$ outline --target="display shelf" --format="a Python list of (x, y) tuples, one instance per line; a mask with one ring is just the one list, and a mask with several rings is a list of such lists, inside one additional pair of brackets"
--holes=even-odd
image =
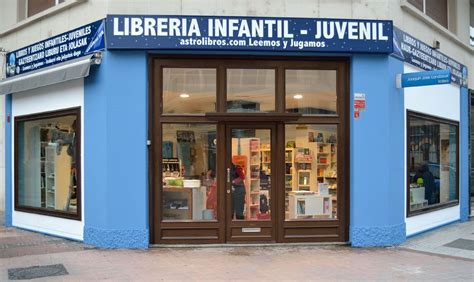
[(44, 172), (45, 178), (45, 188), (46, 192), (45, 199), (45, 206), (48, 208), (53, 208), (59, 210), (68, 210), (68, 199), (70, 191), (70, 183), (71, 175), (70, 171), (72, 159), (67, 153), (67, 149), (63, 148), (58, 149), (59, 144), (55, 143), (49, 143), (45, 148)]

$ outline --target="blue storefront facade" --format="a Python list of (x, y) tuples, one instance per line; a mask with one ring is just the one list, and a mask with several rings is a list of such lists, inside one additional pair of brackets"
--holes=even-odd
[[(105, 248), (147, 248), (152, 244), (165, 243), (163, 238), (174, 233), (163, 233), (162, 199), (154, 191), (153, 176), (162, 171), (162, 159), (150, 151), (157, 143), (161, 153), (161, 132), (153, 137), (156, 115), (151, 106), (157, 93), (154, 80), (161, 80), (153, 71), (154, 63), (164, 57), (193, 59), (232, 60), (342, 61), (347, 67), (344, 95), (346, 114), (337, 124), (348, 128), (337, 139), (346, 142), (344, 157), (344, 179), (337, 183), (338, 187), (344, 184), (344, 205), (337, 203), (338, 220), (344, 218), (338, 238), (329, 241), (346, 242), (356, 247), (389, 246), (400, 244), (410, 237), (450, 223), (467, 221), (468, 217), (468, 141), (468, 92), (466, 82), (467, 68), (439, 52), (420, 47), (421, 42), (393, 27), (391, 21), (274, 18), (159, 16), (110, 15), (105, 20), (105, 46), (98, 45), (79, 57), (94, 54), (91, 59), (101, 61), (88, 69), (87, 75), (54, 83), (64, 86), (46, 85), (6, 93), (6, 114), (10, 120), (6, 125), (6, 225), (18, 227), (82, 241), (87, 244)], [(22, 209), (22, 204), (15, 194), (21, 184), (15, 164), (21, 161), (21, 154), (16, 154), (18, 138), (15, 121), (21, 122), (25, 116), (71, 108), (80, 108), (81, 138), (80, 186), (78, 218), (49, 219), (56, 215)], [(409, 148), (429, 143), (432, 156), (428, 156), (430, 163), (440, 163), (437, 175), (431, 177), (438, 186), (449, 187), (446, 196), (440, 190), (436, 204), (423, 198), (418, 202), (414, 198), (421, 187), (427, 196), (427, 177), (417, 177), (418, 165)], [(396, 87), (398, 74), (450, 68), (451, 83), (409, 88)], [(416, 135), (410, 126), (421, 124), (425, 115), (434, 129), (434, 121), (453, 126), (451, 133), (457, 132), (454, 138), (428, 137), (442, 141), (413, 141)], [(225, 216), (216, 218), (217, 242), (229, 243)], [(46, 100), (60, 99), (65, 89), (78, 89), (68, 100), (42, 107)], [(177, 228), (202, 231), (203, 227), (190, 220), (182, 220)], [(319, 242), (320, 235), (315, 230), (311, 237), (304, 233), (294, 235), (303, 238), (301, 242)], [(242, 226), (242, 232), (257, 233), (267, 227), (258, 225)], [(224, 206), (230, 203), (220, 191), (219, 211), (229, 212)], [(275, 226), (269, 243), (284, 241)], [(71, 58), (45, 67), (67, 66), (77, 58)], [(246, 46), (233, 47), (227, 44), (243, 38)], [(272, 216), (273, 225), (282, 225), (285, 219)], [(279, 204), (274, 200), (272, 209), (283, 208), (284, 199)], [(322, 220), (319, 216), (307, 217), (302, 222)], [(178, 121), (188, 121), (179, 113), (172, 117)], [(10, 79), (25, 78), (26, 74), (12, 74)], [(225, 26), (218, 35), (216, 25)], [(37, 69), (28, 72), (35, 74), (45, 70)], [(285, 193), (275, 192), (272, 196), (279, 197)], [(436, 129), (437, 134), (443, 134), (443, 129)], [(331, 218), (322, 218), (329, 225)], [(325, 195), (319, 190), (314, 196)], [(424, 60), (430, 63), (415, 65)], [(314, 123), (308, 116), (307, 124)]]

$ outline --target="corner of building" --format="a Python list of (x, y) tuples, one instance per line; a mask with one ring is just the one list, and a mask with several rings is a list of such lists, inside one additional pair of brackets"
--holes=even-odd
[[(351, 151), (350, 166), (351, 184), (351, 202), (350, 239), (352, 246), (360, 247), (390, 246), (399, 244), (406, 240), (406, 227), (404, 217), (404, 153), (403, 91), (396, 88), (395, 81), (396, 74), (403, 72), (403, 63), (390, 56), (353, 55), (351, 65)], [(367, 110), (361, 112), (359, 117), (354, 117), (354, 93), (365, 93)]]
[[(147, 142), (148, 119), (147, 52), (133, 52), (105, 51), (101, 65), (92, 69), (90, 75), (85, 80), (85, 137), (85, 161), (88, 165), (84, 167), (85, 181), (88, 187), (93, 187), (95, 193), (86, 193), (84, 205), (85, 212), (84, 243), (106, 248), (147, 248), (149, 243), (148, 216), (148, 159)], [(123, 134), (125, 131), (134, 134)]]

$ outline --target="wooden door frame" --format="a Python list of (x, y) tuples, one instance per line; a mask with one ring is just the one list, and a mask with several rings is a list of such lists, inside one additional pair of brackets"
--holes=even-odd
[[(277, 145), (276, 140), (276, 124), (273, 122), (260, 122), (257, 124), (250, 122), (226, 122), (224, 124), (226, 128), (226, 137), (225, 135), (226, 150), (223, 156), (224, 167), (227, 168), (231, 166), (232, 148), (232, 129), (257, 129), (270, 130), (271, 136), (271, 142), (270, 146), (271, 150), (271, 157), (272, 161), (271, 166), (271, 175), (270, 198), (271, 204), (270, 209), (271, 217), (270, 221), (236, 221), (232, 220), (232, 194), (225, 193), (226, 197), (225, 202), (226, 217), (225, 218), (226, 242), (230, 242), (234, 243), (241, 242), (276, 242), (278, 225), (277, 213), (273, 203), (276, 203), (278, 198), (278, 178), (273, 172), (276, 168), (276, 163), (272, 160), (278, 160), (279, 157), (275, 149)], [(270, 227), (270, 237), (255, 236), (251, 236), (251, 234), (238, 236), (238, 239), (234, 239), (232, 235), (232, 228), (261, 228), (264, 230)], [(223, 190), (229, 189), (227, 180), (223, 186)]]
[[(271, 153), (276, 155), (273, 175), (284, 173), (284, 147), (279, 154), (276, 147), (285, 142), (285, 124), (338, 124), (338, 152), (344, 152), (338, 155), (338, 177), (342, 178), (338, 185), (338, 204), (337, 237), (302, 237), (284, 238), (285, 227), (296, 227), (300, 226), (303, 230), (309, 227), (307, 222), (284, 222), (284, 197), (274, 198), (272, 202), (273, 213), (277, 217), (274, 225), (275, 239), (278, 242), (339, 241), (348, 241), (349, 233), (349, 193), (349, 155), (350, 100), (349, 83), (349, 59), (342, 57), (302, 57), (222, 56), (170, 55), (151, 55), (148, 60), (149, 86), (149, 129), (148, 134), (150, 142), (149, 151), (149, 210), (150, 242), (155, 244), (160, 243), (178, 244), (183, 243), (225, 243), (226, 237), (225, 217), (226, 213), (224, 205), (226, 199), (223, 189), (218, 189), (218, 221), (214, 222), (207, 221), (199, 222), (161, 222), (161, 215), (161, 166), (160, 162), (162, 158), (161, 151), (161, 123), (196, 123), (216, 124), (217, 139), (224, 140), (226, 123), (243, 121), (273, 122), (276, 128), (273, 134), (277, 140), (275, 148)], [(202, 115), (162, 114), (162, 84), (161, 79), (163, 67), (192, 67), (215, 68), (217, 77), (216, 112)], [(285, 69), (337, 70), (337, 115), (315, 116), (300, 116), (285, 112)], [(275, 79), (276, 86), (275, 113), (238, 114), (226, 112), (226, 77), (225, 72), (227, 68), (271, 68), (276, 70)], [(211, 236), (172, 237), (162, 238), (163, 231), (172, 232), (174, 231), (190, 230), (193, 234), (210, 232), (210, 230), (218, 230)], [(335, 221), (320, 224), (314, 221), (313, 228), (322, 228), (326, 225), (334, 225)], [(225, 183), (225, 175), (221, 173), (217, 175), (217, 183)], [(226, 145), (218, 141), (217, 148), (218, 152), (224, 152)], [(273, 190), (277, 190), (279, 180), (275, 179), (272, 184)], [(219, 159), (216, 164), (219, 170)]]

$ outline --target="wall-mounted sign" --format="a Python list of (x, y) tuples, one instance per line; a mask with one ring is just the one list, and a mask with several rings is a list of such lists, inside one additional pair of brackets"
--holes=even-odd
[(365, 111), (366, 107), (366, 97), (365, 93), (354, 93), (354, 119), (356, 119), (356, 120), (360, 118), (360, 112)]
[(359, 111), (365, 111), (366, 107), (366, 100), (365, 93), (354, 93), (354, 109), (355, 109)]
[(105, 45), (104, 35), (105, 33), (105, 23), (103, 19), (92, 23), (58, 35), (6, 54), (6, 76), (10, 77), (43, 68), (70, 60), (104, 49)]
[(397, 28), (393, 26), (393, 53), (392, 55), (412, 65), (428, 71), (435, 70), (451, 70), (451, 82), (464, 87), (467, 87), (467, 67), (449, 57), (419, 40)]
[(451, 83), (451, 70), (434, 70), (436, 71), (416, 72), (412, 73), (398, 74), (396, 80), (397, 86), (398, 88), (413, 87), (433, 85), (447, 84)]
[(166, 49), (223, 50), (268, 51), (300, 51), (323, 52), (338, 52), (351, 53), (355, 52), (374, 53), (392, 53), (392, 21), (371, 20), (335, 19), (301, 18), (273, 18), (194, 16), (168, 16), (160, 15), (156, 16), (134, 15), (107, 15), (107, 49)]

